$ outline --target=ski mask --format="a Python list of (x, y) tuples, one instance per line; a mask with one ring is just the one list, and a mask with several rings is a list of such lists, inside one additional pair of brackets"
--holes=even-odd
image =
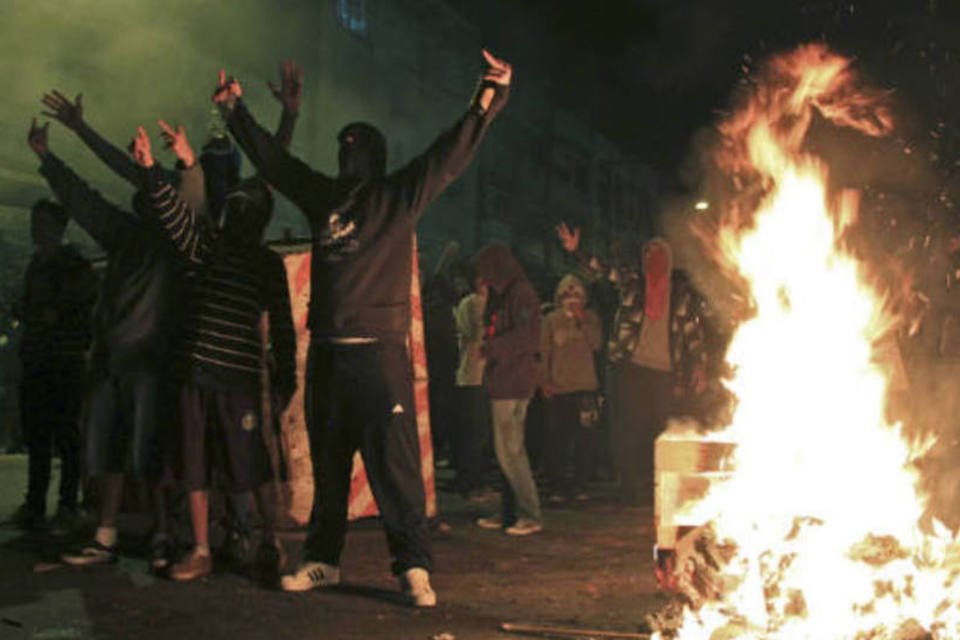
[(224, 236), (237, 243), (248, 245), (259, 244), (262, 240), (264, 232), (272, 216), (274, 203), (272, 193), (268, 184), (257, 176), (242, 180), (236, 189), (227, 194), (218, 225)]
[(207, 141), (202, 150), (199, 161), (203, 169), (208, 211), (215, 221), (217, 221), (224, 205), (227, 194), (236, 189), (240, 180), (241, 156), (228, 137), (212, 137)]
[(339, 163), (339, 179), (365, 181), (380, 178), (385, 175), (387, 150), (385, 138), (381, 132), (369, 123), (355, 122), (344, 127), (338, 135), (339, 149), (338, 159)]

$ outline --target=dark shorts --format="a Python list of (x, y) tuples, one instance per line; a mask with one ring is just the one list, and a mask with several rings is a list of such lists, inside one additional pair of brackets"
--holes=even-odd
[(86, 426), (86, 472), (93, 477), (109, 473), (122, 473), (127, 470), (127, 461), (130, 460), (130, 471), (134, 476), (151, 480), (159, 480), (167, 467), (170, 437), (174, 434), (174, 414), (170, 409), (170, 396), (165, 376), (157, 370), (141, 370), (120, 375), (102, 374), (93, 377), (88, 402)]
[(211, 470), (214, 466), (223, 474), (228, 492), (239, 493), (253, 490), (273, 477), (268, 454), (262, 431), (262, 412), (259, 398), (250, 394), (221, 391), (193, 384), (186, 384), (180, 389), (181, 443), (180, 478), (187, 490), (201, 490), (209, 487)]

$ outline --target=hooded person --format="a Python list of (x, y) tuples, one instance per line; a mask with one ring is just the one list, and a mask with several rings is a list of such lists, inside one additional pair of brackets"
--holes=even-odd
[[(134, 198), (134, 212), (123, 210), (97, 193), (48, 148), (46, 128), (32, 126), (27, 142), (41, 159), (40, 171), (73, 220), (108, 254), (99, 296), (93, 315), (93, 339), (90, 351), (85, 427), (85, 472), (100, 482), (100, 519), (92, 541), (65, 552), (60, 558), (69, 565), (111, 564), (117, 557), (117, 516), (123, 491), (124, 473), (148, 480), (156, 490), (162, 485), (166, 469), (158, 444), (166, 440), (163, 429), (173, 421), (167, 414), (167, 357), (179, 327), (183, 271), (175, 251), (156, 222), (143, 208), (146, 196), (138, 191)], [(172, 545), (165, 533), (165, 512), (158, 494), (152, 566), (155, 570), (167, 565)], [(184, 166), (181, 171), (180, 185), (199, 179), (196, 168)]]
[[(555, 308), (544, 317), (541, 328), (540, 355), (540, 384), (545, 400), (545, 413), (548, 435), (545, 470), (551, 501), (559, 502), (571, 497), (582, 499), (586, 497), (586, 486), (592, 472), (598, 423), (598, 383), (595, 355), (601, 347), (602, 333), (600, 318), (594, 310), (587, 308), (588, 296), (584, 283), (575, 275), (567, 274), (560, 280), (555, 293)], [(569, 480), (566, 472), (571, 455), (574, 459), (574, 474)]]
[(695, 394), (702, 391), (707, 355), (703, 318), (703, 301), (679, 272), (674, 271), (672, 251), (668, 242), (661, 238), (654, 238), (643, 244), (639, 266), (611, 267), (579, 250), (579, 232), (562, 225), (557, 230), (565, 250), (574, 254), (584, 268), (598, 278), (607, 278), (618, 288), (620, 301), (608, 347), (614, 382), (611, 402), (614, 461), (620, 480), (621, 497), (628, 502), (652, 501), (653, 448), (656, 438), (666, 425), (667, 419), (677, 411), (676, 398), (684, 394)]
[(217, 223), (199, 214), (185, 201), (153, 161), (148, 137), (141, 128), (135, 141), (135, 154), (146, 173), (146, 183), (153, 214), (192, 270), (187, 318), (176, 348), (182, 449), (179, 476), (188, 491), (195, 544), (193, 551), (170, 568), (173, 580), (192, 580), (209, 574), (213, 569), (208, 530), (208, 471), (213, 460), (221, 460), (229, 494), (240, 495), (255, 491), (265, 529), (261, 555), (273, 557), (271, 571), (278, 572), (281, 547), (274, 534), (274, 517), (269, 494), (270, 464), (261, 429), (261, 315), (268, 314), (273, 367), (270, 385), (278, 407), (285, 410), (295, 390), (295, 340), (286, 273), (281, 257), (263, 244), (263, 233), (273, 213), (273, 197), (269, 186), (258, 177), (244, 179), (226, 197)]
[(484, 52), (488, 66), (466, 113), (424, 152), (396, 172), (386, 173), (386, 140), (374, 126), (360, 122), (347, 125), (338, 136), (339, 175), (331, 178), (294, 157), (256, 122), (241, 98), (242, 88), (222, 73), (213, 98), (223, 112), (231, 134), (262, 176), (306, 215), (312, 233), (311, 286), (308, 321), (311, 337), (307, 366), (306, 410), (315, 484), (315, 502), (300, 568), (280, 583), (285, 590), (300, 591), (339, 584), (339, 562), (345, 539), (347, 505), (353, 454), (359, 449), (379, 508), (396, 575), (409, 602), (416, 606), (434, 606), (437, 599), (428, 579), (433, 563), (427, 520), (412, 388), (412, 369), (405, 343), (411, 320), (410, 301), (415, 225), (429, 204), (468, 167), (495, 117), (506, 102), (511, 74), (510, 66)]
[(489, 285), (491, 291), (485, 314), (486, 320), (485, 337), (482, 350), (486, 358), (484, 385), (491, 400), (495, 455), (506, 481), (503, 486), (501, 515), (477, 519), (478, 526), (488, 529), (502, 529), (509, 535), (522, 536), (539, 532), (542, 528), (542, 516), (537, 488), (531, 470), (525, 443), (525, 421), (528, 405), (537, 385), (537, 363), (540, 334), (540, 316), (538, 296), (519, 263), (506, 246), (495, 244), (480, 250), (475, 259), (478, 276)]

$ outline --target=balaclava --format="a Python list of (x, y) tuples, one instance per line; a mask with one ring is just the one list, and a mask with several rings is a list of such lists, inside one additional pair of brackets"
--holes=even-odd
[(199, 161), (203, 169), (208, 211), (216, 222), (223, 207), (227, 194), (236, 189), (240, 180), (241, 156), (228, 137), (220, 136), (210, 138), (204, 146), (200, 155)]
[(260, 244), (263, 234), (272, 216), (274, 203), (272, 192), (268, 184), (259, 177), (251, 177), (240, 182), (236, 189), (227, 194), (219, 221), (219, 226), (224, 236), (237, 243), (247, 245)]
[(357, 122), (346, 125), (338, 134), (339, 150), (338, 158), (340, 179), (355, 181), (367, 181), (385, 176), (387, 151), (386, 140), (382, 133), (374, 126), (363, 122)]

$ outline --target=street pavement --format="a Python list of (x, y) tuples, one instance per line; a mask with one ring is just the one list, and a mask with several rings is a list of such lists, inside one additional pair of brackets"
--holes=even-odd
[[(656, 592), (652, 563), (653, 527), (651, 509), (620, 506), (599, 486), (593, 500), (546, 509), (544, 533), (516, 539), (474, 527), (473, 518), (496, 510), (496, 499), (481, 505), (464, 503), (457, 495), (440, 490), (441, 514), (450, 531), (438, 530), (435, 536), (436, 571), (432, 579), (441, 601), (435, 610), (413, 610), (400, 603), (382, 532), (374, 520), (353, 524), (349, 530), (342, 566), (344, 585), (334, 590), (294, 594), (265, 589), (241, 573), (218, 571), (211, 577), (191, 583), (175, 583), (150, 575), (143, 552), (147, 531), (144, 517), (126, 516), (121, 523), (121, 560), (114, 566), (76, 569), (53, 563), (66, 540), (48, 534), (28, 536), (7, 524), (0, 529), (0, 639), (167, 639), (240, 640), (265, 638), (316, 639), (385, 639), (456, 640), (518, 637), (499, 631), (502, 621), (635, 632), (644, 630), (644, 616), (664, 602)], [(0, 455), (0, 520), (5, 520), (22, 499), (26, 475), (25, 455)], [(281, 536), (292, 561), (297, 561), (304, 532), (287, 530)]]

